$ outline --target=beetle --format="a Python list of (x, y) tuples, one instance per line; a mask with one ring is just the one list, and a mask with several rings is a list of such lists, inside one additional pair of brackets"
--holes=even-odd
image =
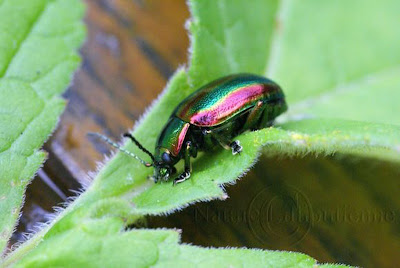
[(256, 130), (272, 126), (275, 118), (287, 110), (284, 93), (278, 84), (264, 77), (252, 74), (233, 74), (218, 79), (203, 86), (184, 99), (174, 110), (159, 135), (156, 143), (154, 155), (145, 148), (129, 133), (122, 135), (129, 138), (143, 151), (150, 156), (152, 163), (146, 162), (134, 154), (122, 148), (108, 138), (98, 133), (93, 133), (108, 143), (135, 158), (147, 167), (154, 167), (154, 173), (152, 177), (155, 182), (162, 180), (167, 181), (176, 171), (175, 165), (184, 158), (184, 171), (173, 182), (173, 186), (188, 179), (192, 173), (191, 159), (196, 157), (199, 151), (211, 151), (214, 147), (219, 146), (231, 150), (233, 155), (240, 154), (242, 147), (235, 137), (248, 130)]

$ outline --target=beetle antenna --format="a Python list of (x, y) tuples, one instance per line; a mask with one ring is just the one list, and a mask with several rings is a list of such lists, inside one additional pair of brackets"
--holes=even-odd
[(140, 149), (144, 152), (149, 155), (153, 162), (155, 162), (155, 158), (154, 157), (145, 147), (141, 145), (137, 139), (133, 137), (130, 133), (125, 133), (124, 132), (123, 137), (127, 137), (131, 139), (137, 146)]
[[(144, 166), (149, 167), (153, 166), (153, 163), (148, 163), (140, 158), (138, 156), (131, 152), (123, 148), (119, 145), (113, 141), (109, 138), (99, 133), (89, 133), (86, 135), (97, 137), (101, 139), (105, 142), (114, 147), (120, 151), (132, 157), (141, 162)], [(153, 158), (152, 159), (154, 162)]]

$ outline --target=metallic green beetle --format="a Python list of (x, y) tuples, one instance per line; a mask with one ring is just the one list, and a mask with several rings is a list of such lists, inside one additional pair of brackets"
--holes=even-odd
[(147, 163), (130, 152), (124, 150), (104, 136), (96, 134), (107, 142), (142, 162), (147, 167), (154, 166), (154, 174), (152, 178), (156, 181), (169, 179), (176, 171), (175, 165), (183, 158), (185, 162), (184, 172), (174, 179), (174, 185), (189, 179), (192, 170), (190, 159), (196, 157), (198, 151), (210, 151), (216, 146), (221, 146), (226, 149), (231, 149), (234, 155), (239, 153), (243, 150), (238, 141), (233, 138), (248, 130), (256, 130), (271, 126), (275, 118), (287, 110), (284, 94), (279, 85), (266, 78), (251, 74), (234, 74), (216, 80), (202, 87), (186, 98), (176, 107), (160, 134), (157, 141), (154, 156), (146, 149), (129, 133), (125, 133), (124, 137), (129, 137), (138, 147), (150, 156), (152, 163)]

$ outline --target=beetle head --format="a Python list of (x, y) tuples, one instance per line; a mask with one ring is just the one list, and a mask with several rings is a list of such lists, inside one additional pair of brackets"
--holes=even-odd
[(172, 175), (176, 173), (176, 169), (174, 166), (179, 160), (179, 159), (171, 154), (169, 150), (161, 147), (157, 147), (156, 150), (154, 165), (154, 176), (153, 176), (156, 181), (161, 180), (161, 179), (166, 181), (169, 179), (170, 175)]

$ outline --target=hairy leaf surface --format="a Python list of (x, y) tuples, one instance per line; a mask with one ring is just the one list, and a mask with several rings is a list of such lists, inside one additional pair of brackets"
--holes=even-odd
[[(180, 244), (180, 236), (178, 232), (173, 230), (153, 230), (145, 229), (122, 232), (118, 229), (123, 227), (123, 222), (117, 219), (109, 218), (88, 221), (81, 223), (79, 227), (64, 233), (42, 244), (28, 255), (15, 267), (75, 267), (79, 266), (92, 267), (111, 267), (115, 266), (154, 267), (245, 267), (249, 266), (258, 267), (316, 267), (317, 261), (308, 256), (300, 253), (272, 251), (265, 251), (253, 249), (215, 248), (203, 248), (191, 245)], [(345, 267), (340, 265), (331, 265), (328, 267)]]

